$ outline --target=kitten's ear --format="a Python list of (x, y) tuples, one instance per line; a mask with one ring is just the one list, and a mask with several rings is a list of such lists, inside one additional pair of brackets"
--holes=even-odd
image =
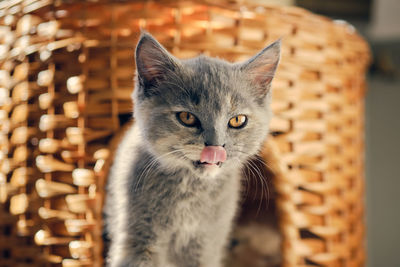
[(157, 84), (157, 82), (165, 78), (167, 74), (174, 71), (178, 67), (179, 63), (171, 54), (148, 33), (142, 32), (136, 50), (136, 64), (139, 81), (146, 87), (152, 86)]
[(265, 48), (252, 58), (245, 62), (240, 65), (241, 70), (245, 72), (250, 78), (255, 87), (257, 97), (265, 97), (269, 90), (271, 82), (275, 74), (280, 59), (281, 41), (280, 39)]

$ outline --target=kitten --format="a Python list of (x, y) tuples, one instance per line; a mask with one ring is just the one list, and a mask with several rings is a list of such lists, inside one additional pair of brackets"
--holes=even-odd
[(221, 266), (233, 220), (237, 209), (240, 191), (241, 167), (249, 158), (257, 153), (267, 135), (270, 118), (270, 85), (279, 61), (280, 53), (280, 41), (275, 42), (244, 63), (232, 64), (218, 59), (202, 56), (187, 60), (178, 60), (170, 54), (149, 34), (142, 33), (136, 49), (137, 82), (133, 97), (135, 124), (126, 134), (118, 149), (109, 178), (106, 208), (106, 226), (111, 242), (108, 258), (108, 266), (155, 267), (217, 267)]

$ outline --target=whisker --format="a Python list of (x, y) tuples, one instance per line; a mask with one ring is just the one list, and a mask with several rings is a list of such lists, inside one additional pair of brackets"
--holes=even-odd
[[(247, 164), (249, 168), (249, 170), (250, 170), (253, 177), (257, 177), (257, 176), (253, 170), (256, 171), (252, 165), (250, 161), (246, 162), (249, 164)], [(254, 201), (257, 195), (258, 191), (258, 185), (257, 180), (254, 180), (255, 185), (256, 189), (253, 199), (253, 201)]]
[(257, 155), (252, 155), (244, 151), (238, 149), (234, 149), (232, 151), (234, 152), (238, 152), (243, 154), (249, 156), (248, 163), (249, 169), (253, 175), (256, 179), (254, 182), (256, 183), (255, 194), (255, 195), (253, 199), (254, 201), (256, 197), (258, 192), (258, 179), (261, 184), (261, 197), (259, 205), (258, 204), (257, 215), (258, 215), (261, 210), (262, 203), (264, 198), (264, 190), (265, 192), (265, 196), (267, 199), (266, 203), (266, 207), (270, 206), (269, 205), (269, 198), (270, 194), (269, 190), (268, 181), (266, 181), (264, 176), (256, 163), (259, 163), (266, 167), (266, 168), (271, 169), (271, 167), (263, 160)]
[[(247, 163), (252, 170), (254, 170), (254, 172), (252, 172), (253, 176), (253, 177), (258, 178), (260, 176), (260, 172), (259, 174), (258, 171), (252, 163), (253, 162), (249, 161)], [(257, 182), (258, 180), (257, 179), (255, 180), (254, 181), (256, 185), (256, 191), (254, 195), (253, 202), (256, 199), (258, 191), (258, 182)], [(261, 186), (261, 195), (262, 193), (263, 188)], [(259, 175), (256, 175), (257, 174)]]
[(239, 152), (244, 154), (250, 157), (250, 159), (256, 160), (257, 161), (261, 163), (267, 167), (268, 169), (272, 169), (272, 167), (266, 162), (261, 159), (259, 155), (256, 155), (250, 154), (246, 152), (241, 150), (234, 149), (230, 151), (235, 152)]
[[(250, 174), (248, 169), (246, 168), (244, 168), (243, 171), (244, 176), (246, 185), (245, 184), (246, 188), (246, 192), (244, 196), (244, 198), (247, 198), (249, 193), (250, 183), (249, 185), (250, 181)], [(241, 164), (241, 161), (240, 160), (236, 158), (231, 158), (234, 160), (238, 162), (238, 164)]]
[(260, 202), (258, 206), (257, 215), (258, 215), (261, 209), (263, 198), (264, 200), (264, 191), (266, 191), (267, 200), (266, 205), (266, 207), (268, 207), (269, 201), (269, 189), (267, 181), (264, 180), (265, 177), (263, 176), (261, 171), (257, 165), (254, 162), (250, 161), (249, 160), (249, 165), (253, 167), (254, 168), (258, 175), (259, 176), (255, 176), (260, 180), (261, 184), (261, 197)]
[(161, 155), (157, 157), (152, 159), (145, 167), (142, 171), (139, 177), (136, 182), (134, 189), (134, 192), (136, 192), (140, 183), (143, 178), (144, 177), (145, 177), (152, 171), (152, 167), (159, 162), (160, 159), (167, 156), (172, 154), (175, 153), (183, 151), (185, 149), (177, 149), (172, 151), (171, 151)]

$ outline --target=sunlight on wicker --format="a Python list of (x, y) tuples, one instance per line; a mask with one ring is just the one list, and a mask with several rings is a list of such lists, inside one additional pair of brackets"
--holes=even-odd
[(273, 153), (278, 157), (281, 173), (274, 181), (279, 211), (279, 224), (283, 238), (282, 250), (284, 266), (363, 266), (365, 262), (364, 233), (364, 109), (365, 73), (369, 60), (369, 47), (351, 27), (294, 7), (257, 5), (260, 1), (127, 1), (115, 2), (103, 0), (95, 1), (18, 0), (0, 2), (0, 202), (0, 255), (4, 256), (0, 266), (14, 266), (28, 262), (30, 266), (50, 266), (55, 263), (64, 266), (103, 266), (103, 257), (101, 208), (103, 203), (105, 181), (121, 124), (132, 111), (131, 97), (134, 74), (134, 49), (141, 27), (150, 32), (169, 50), (181, 58), (193, 57), (201, 53), (234, 61), (243, 60), (277, 39), (282, 38), (283, 52), (274, 86), (272, 106), (275, 116), (272, 122), (271, 145), (275, 151), (263, 151), (263, 154)]

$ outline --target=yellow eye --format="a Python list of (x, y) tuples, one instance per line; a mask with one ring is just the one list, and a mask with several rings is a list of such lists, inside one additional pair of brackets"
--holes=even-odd
[(228, 125), (232, 128), (238, 128), (236, 129), (243, 128), (247, 123), (247, 117), (244, 115), (239, 115), (230, 119)]
[(193, 127), (197, 125), (198, 123), (198, 121), (196, 117), (192, 114), (188, 112), (179, 112), (178, 114), (177, 112), (177, 117), (179, 122), (180, 122), (185, 126), (189, 127)]

